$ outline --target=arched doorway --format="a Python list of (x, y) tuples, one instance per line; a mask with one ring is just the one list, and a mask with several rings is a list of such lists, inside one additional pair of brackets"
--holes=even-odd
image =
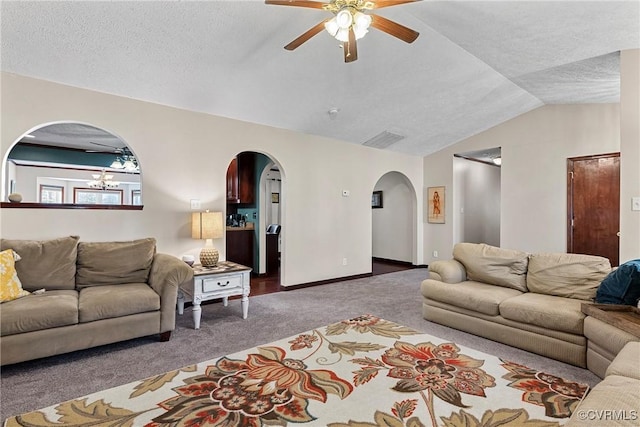
[(382, 273), (410, 267), (416, 264), (417, 250), (417, 234), (416, 230), (417, 218), (417, 199), (415, 190), (407, 177), (399, 172), (388, 172), (381, 177), (374, 186), (372, 197), (372, 270), (374, 274)]
[(227, 260), (249, 266), (253, 269), (252, 278), (252, 294), (267, 293), (278, 290), (281, 282), (281, 254), (283, 249), (282, 238), (286, 229), (284, 222), (284, 174), (278, 162), (267, 154), (253, 151), (245, 151), (238, 154), (231, 162), (227, 171), (227, 190), (226, 221), (227, 225), (226, 246)]
[(21, 136), (7, 153), (4, 164), (2, 192), (2, 201), (7, 200), (9, 194), (19, 194), (24, 207), (50, 207), (54, 205), (61, 207), (80, 207), (84, 205), (101, 205), (116, 208), (123, 205), (142, 206), (141, 170), (139, 161), (127, 143), (121, 138), (110, 132), (90, 124), (78, 122), (54, 122), (42, 124), (30, 129)]

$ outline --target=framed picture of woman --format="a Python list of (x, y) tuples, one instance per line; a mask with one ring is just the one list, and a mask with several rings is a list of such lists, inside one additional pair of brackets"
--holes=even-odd
[(428, 212), (427, 219), (428, 223), (445, 224), (445, 186), (440, 186), (438, 187), (427, 187), (427, 205)]

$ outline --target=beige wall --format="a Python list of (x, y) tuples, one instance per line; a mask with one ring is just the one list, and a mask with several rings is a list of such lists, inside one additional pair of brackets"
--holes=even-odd
[[(631, 197), (640, 197), (640, 80), (640, 49), (621, 51), (621, 104), (547, 105), (522, 115), (424, 158), (425, 187), (443, 185), (453, 188), (453, 153), (501, 146), (503, 159), (501, 183), (501, 246), (529, 251), (566, 251), (566, 158), (619, 151), (621, 156), (620, 262), (640, 257), (640, 211), (631, 211)], [(436, 249), (445, 257), (450, 256), (455, 239), (452, 223), (459, 220), (452, 209), (447, 209), (447, 225), (424, 224), (424, 244), (425, 264), (433, 260), (432, 253)]]
[[(190, 238), (189, 199), (201, 199), (202, 209), (225, 210), (225, 175), (228, 164), (238, 152), (249, 150), (264, 153), (276, 161), (282, 172), (283, 184), (281, 205), (282, 213), (283, 285), (291, 285), (370, 272), (372, 249), (370, 193), (378, 179), (388, 171), (397, 171), (407, 176), (415, 188), (422, 188), (422, 159), (333, 140), (119, 97), (2, 72), (1, 148), (4, 161), (14, 142), (31, 129), (42, 124), (60, 121), (77, 121), (103, 128), (126, 141), (140, 161), (142, 174), (144, 211), (17, 209), (3, 209), (0, 215), (0, 232), (4, 238), (49, 238), (78, 233), (84, 241), (121, 240), (150, 236), (158, 239), (158, 250), (179, 256), (185, 253), (197, 254), (203, 243)], [(422, 258), (422, 240), (416, 243), (416, 261)], [(213, 241), (224, 259), (224, 240)], [(415, 229), (422, 235), (422, 222), (416, 219)], [(342, 189), (350, 190), (350, 197), (342, 197)], [(420, 212), (423, 204), (419, 198), (416, 209)], [(348, 264), (343, 267), (342, 258), (347, 258)]]
[(620, 219), (621, 227), (620, 250), (620, 262), (640, 258), (640, 211), (631, 211), (631, 197), (640, 197), (640, 49), (621, 51), (621, 145), (620, 149), (621, 155), (621, 206)]
[[(502, 146), (501, 186), (501, 247), (532, 251), (566, 252), (566, 158), (572, 157), (620, 151), (620, 104), (582, 104), (578, 105), (547, 105), (515, 118), (424, 158), (425, 187), (443, 185), (452, 188), (453, 178), (453, 153)], [(438, 250), (442, 259), (450, 257), (454, 242), (453, 224), (457, 213), (447, 207), (445, 225), (425, 224), (424, 237), (425, 264), (433, 261), (432, 252)]]

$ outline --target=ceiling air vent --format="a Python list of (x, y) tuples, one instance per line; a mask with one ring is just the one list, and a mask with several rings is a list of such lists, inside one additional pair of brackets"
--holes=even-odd
[(362, 145), (382, 149), (386, 148), (399, 141), (405, 138), (405, 136), (387, 131), (384, 131), (379, 134), (364, 142)]

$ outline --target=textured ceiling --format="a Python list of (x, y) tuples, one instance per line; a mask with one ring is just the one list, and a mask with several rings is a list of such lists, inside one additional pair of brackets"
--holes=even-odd
[[(345, 65), (338, 43), (324, 31), (291, 53), (282, 47), (330, 14), (322, 10), (264, 5), (263, 1), (81, 1), (47, 2), (1, 1), (1, 70), (114, 94), (343, 140), (360, 145), (384, 132), (404, 137), (383, 149), (424, 156), (547, 103), (619, 102), (619, 50), (640, 48), (640, 1), (589, 2), (575, 1), (524, 2), (520, 1), (424, 1), (382, 9), (377, 13), (420, 32), (420, 37), (411, 45), (373, 29), (358, 44), (358, 61)], [(338, 110), (331, 118), (330, 109)]]

